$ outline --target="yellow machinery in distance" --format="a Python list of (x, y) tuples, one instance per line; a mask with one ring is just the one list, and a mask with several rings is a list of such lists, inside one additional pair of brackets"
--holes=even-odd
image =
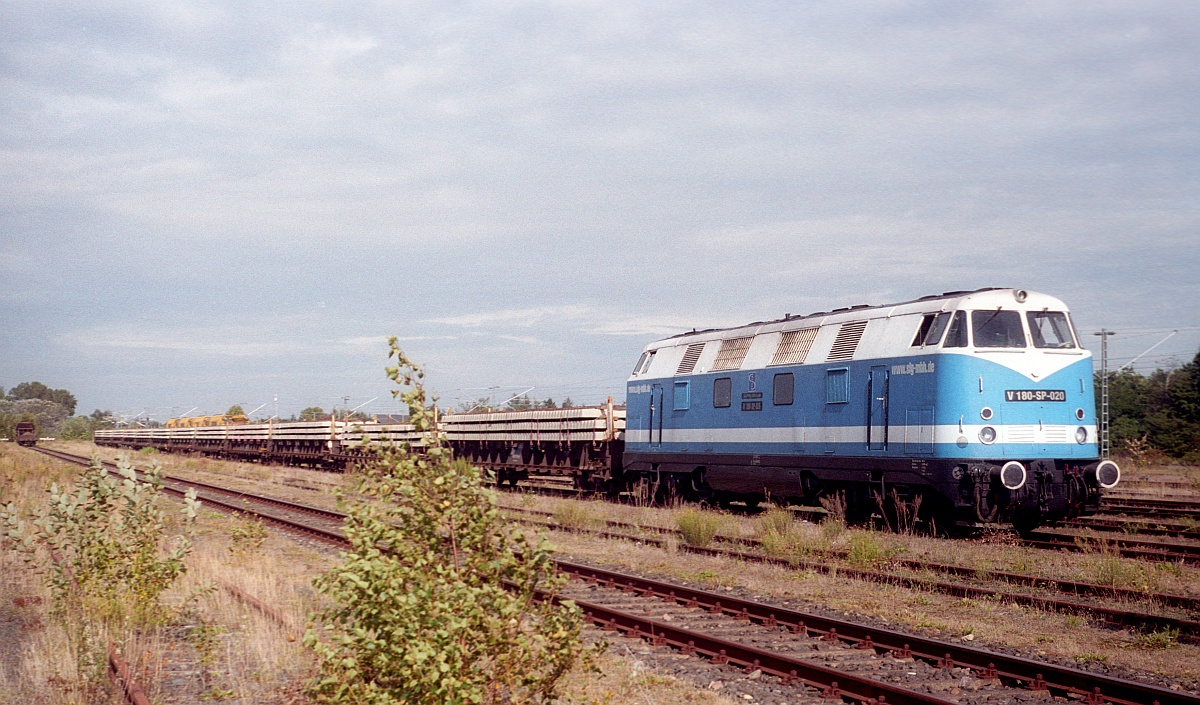
[(182, 428), (237, 425), (247, 424), (250, 420), (243, 414), (229, 415), (221, 415), (201, 416), (174, 418), (170, 419), (164, 424), (166, 428)]

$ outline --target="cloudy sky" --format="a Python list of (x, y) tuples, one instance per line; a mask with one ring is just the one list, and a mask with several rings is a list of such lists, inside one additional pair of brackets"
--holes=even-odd
[(235, 402), (288, 415), (310, 405), (394, 410), (383, 373), (387, 335), (398, 335), (445, 404), (534, 388), (529, 395), (594, 403), (621, 394), (628, 371), (646, 342), (696, 326), (725, 325), (862, 303), (885, 303), (948, 290), (1013, 285), (1066, 299), (1081, 330), (1116, 329), (1111, 355), (1124, 363), (1176, 328), (1181, 332), (1143, 358), (1138, 369), (1189, 361), (1200, 347), (1200, 6), (1191, 0), (1122, 2), (817, 1), (813, 2), (256, 2), (228, 0), (6, 0), (0, 7), (0, 387), (34, 379), (76, 393), (82, 412), (219, 413)]

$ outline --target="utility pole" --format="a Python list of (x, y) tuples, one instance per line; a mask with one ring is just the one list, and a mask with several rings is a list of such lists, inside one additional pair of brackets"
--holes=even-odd
[(1099, 434), (1100, 438), (1100, 457), (1107, 460), (1110, 456), (1109, 421), (1109, 384), (1107, 342), (1108, 337), (1116, 333), (1102, 328), (1099, 332), (1093, 334), (1101, 337), (1101, 401), (1100, 428)]

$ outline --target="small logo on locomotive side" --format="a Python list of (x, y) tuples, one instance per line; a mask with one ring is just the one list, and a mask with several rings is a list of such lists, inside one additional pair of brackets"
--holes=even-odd
[(926, 374), (935, 372), (935, 362), (931, 361), (920, 361), (922, 362), (893, 365), (891, 371), (891, 375), (905, 375)]

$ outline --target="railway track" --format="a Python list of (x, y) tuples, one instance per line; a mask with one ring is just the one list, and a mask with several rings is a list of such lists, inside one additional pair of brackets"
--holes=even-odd
[[(577, 601), (592, 623), (686, 653), (711, 659), (714, 663), (775, 676), (807, 699), (887, 703), (1018, 702), (1042, 692), (1094, 703), (1181, 705), (1200, 705), (1200, 696), (1100, 674), (829, 617), (570, 562), (558, 561), (559, 569), (594, 586), (570, 588), (587, 592)], [(339, 529), (341, 513), (173, 477), (164, 479), (164, 490), (178, 494), (193, 486), (204, 501), (228, 512), (257, 516), (263, 521), (343, 546), (347, 544)], [(37, 449), (64, 461), (86, 466), (89, 460), (61, 452)], [(640, 608), (631, 610), (623, 601), (630, 595), (638, 596)], [(654, 599), (649, 609), (643, 599)], [(958, 696), (970, 691), (967, 701)], [(946, 687), (951, 680), (961, 685)]]
[(1113, 514), (1122, 514), (1130, 516), (1153, 516), (1157, 518), (1185, 518), (1200, 519), (1200, 501), (1174, 500), (1143, 498), (1121, 497), (1102, 499), (1100, 508), (1102, 512)]
[[(800, 570), (811, 570), (848, 579), (894, 585), (963, 598), (998, 600), (1049, 611), (1087, 615), (1113, 624), (1147, 630), (1175, 630), (1183, 640), (1200, 643), (1200, 621), (1098, 604), (1052, 598), (1030, 593), (1007, 591), (965, 583), (948, 583), (921, 577), (920, 573), (940, 573), (968, 580), (1000, 582), (1076, 596), (1151, 603), (1186, 610), (1193, 614), (1200, 612), (1200, 597), (1146, 592), (1082, 582), (1002, 571), (992, 571), (926, 561), (893, 558), (885, 562), (889, 567), (909, 570), (914, 574), (904, 574), (848, 565), (846, 551), (827, 551), (814, 553), (818, 560), (799, 557), (778, 558), (765, 555), (761, 542), (755, 539), (718, 537), (716, 541), (755, 549), (761, 552), (750, 553), (736, 549), (689, 546), (680, 542), (676, 550), (750, 562), (769, 563)], [(546, 521), (534, 521), (539, 526), (666, 547), (667, 540), (642, 534), (619, 533), (611, 531), (562, 527)], [(610, 520), (608, 527), (667, 535), (680, 540), (679, 530), (634, 525)], [(505, 507), (506, 512), (550, 518), (551, 512)]]
[(1022, 544), (1037, 548), (1078, 552), (1091, 552), (1111, 550), (1125, 557), (1172, 563), (1176, 562), (1192, 565), (1200, 565), (1200, 544), (1160, 541), (1122, 536), (1092, 536), (1081, 534), (1038, 530), (1027, 534), (1022, 540)]
[(1066, 523), (1068, 527), (1117, 532), (1138, 536), (1164, 536), (1173, 538), (1200, 541), (1200, 528), (1193, 524), (1145, 519), (1141, 520), (1100, 516), (1089, 516), (1074, 519)]

